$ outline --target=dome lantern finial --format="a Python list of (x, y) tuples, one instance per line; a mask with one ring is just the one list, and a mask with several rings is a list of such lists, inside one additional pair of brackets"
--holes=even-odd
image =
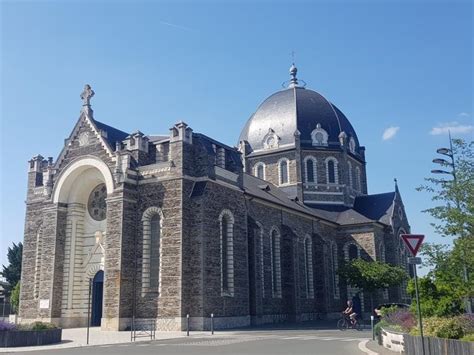
[(294, 63), (295, 62), (293, 62), (289, 70), (290, 75), (291, 77), (289, 85), (290, 88), (297, 87), (298, 85), (298, 80), (296, 76), (297, 72), (297, 69)]

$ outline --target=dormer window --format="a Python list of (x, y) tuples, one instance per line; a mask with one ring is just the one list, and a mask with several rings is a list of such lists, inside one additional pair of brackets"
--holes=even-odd
[(316, 128), (312, 131), (311, 135), (312, 143), (313, 146), (327, 146), (328, 144), (328, 134), (321, 126), (319, 122), (316, 126)]
[(265, 149), (274, 149), (279, 147), (279, 141), (280, 139), (276, 134), (272, 128), (269, 128), (268, 132), (265, 136), (263, 140), (263, 145)]
[(351, 137), (349, 141), (349, 149), (352, 154), (355, 154), (355, 151), (356, 145), (355, 141), (353, 137)]

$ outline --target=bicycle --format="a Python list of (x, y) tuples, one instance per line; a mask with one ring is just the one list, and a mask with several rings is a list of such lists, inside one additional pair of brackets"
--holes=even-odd
[(338, 320), (337, 325), (338, 329), (342, 331), (344, 331), (348, 329), (355, 329), (359, 331), (363, 330), (363, 325), (362, 325), (358, 316), (356, 316), (355, 321), (353, 324), (349, 316), (349, 315), (343, 313), (341, 319)]

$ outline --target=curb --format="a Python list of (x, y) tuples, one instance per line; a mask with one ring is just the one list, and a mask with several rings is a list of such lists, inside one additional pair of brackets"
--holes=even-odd
[(369, 340), (366, 340), (359, 342), (358, 347), (360, 350), (369, 355), (379, 355), (378, 353), (371, 350), (367, 348), (366, 344), (370, 341)]

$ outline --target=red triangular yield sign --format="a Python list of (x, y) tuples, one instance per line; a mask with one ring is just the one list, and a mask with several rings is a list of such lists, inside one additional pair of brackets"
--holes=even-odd
[(413, 256), (415, 257), (422, 243), (425, 236), (424, 235), (406, 234), (402, 234), (401, 237), (403, 240), (405, 244)]

